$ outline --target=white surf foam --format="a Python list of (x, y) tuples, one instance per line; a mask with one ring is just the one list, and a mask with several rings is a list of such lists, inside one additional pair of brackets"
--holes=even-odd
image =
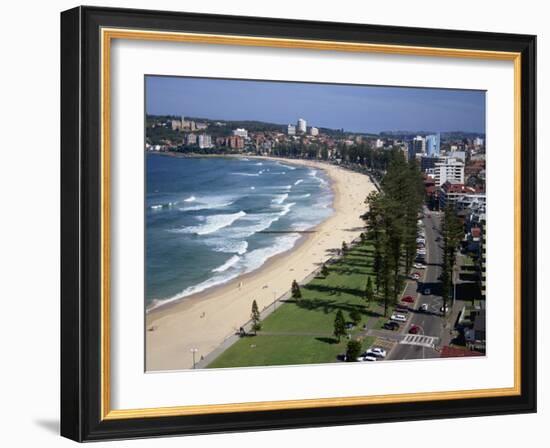
[(271, 201), (271, 202), (275, 204), (282, 204), (288, 197), (288, 193), (286, 193), (284, 194), (279, 195), (275, 198)]
[(216, 268), (212, 269), (212, 272), (223, 272), (227, 270), (237, 263), (239, 262), (240, 258), (238, 255), (235, 255), (230, 258), (223, 264), (220, 266)]
[(191, 226), (176, 230), (183, 233), (193, 233), (199, 235), (205, 235), (209, 234), (214, 233), (226, 227), (230, 226), (236, 221), (244, 216), (246, 216), (246, 212), (240, 210), (238, 213), (207, 216), (205, 219), (205, 224), (198, 226)]
[(247, 176), (257, 177), (261, 175), (258, 173), (251, 173), (237, 172), (233, 172), (232, 175)]
[(211, 239), (205, 242), (207, 244), (213, 247), (213, 250), (217, 252), (230, 253), (235, 253), (239, 255), (242, 255), (247, 252), (248, 245), (248, 241), (229, 239), (225, 237), (223, 238), (219, 238)]

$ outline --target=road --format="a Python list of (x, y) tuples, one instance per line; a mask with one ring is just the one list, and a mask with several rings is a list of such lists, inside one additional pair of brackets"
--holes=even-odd
[[(388, 355), (388, 359), (416, 359), (435, 358), (439, 357), (439, 353), (436, 349), (444, 334), (450, 330), (445, 327), (445, 319), (441, 317), (440, 309), (443, 305), (439, 280), (443, 255), (441, 244), (436, 240), (440, 235), (441, 215), (425, 209), (423, 219), (426, 236), (426, 268), (423, 276), (416, 286), (416, 292), (413, 282), (410, 287), (416, 295), (415, 307), (411, 306), (410, 317), (402, 329), (403, 334), (407, 334), (409, 329), (413, 325), (420, 327), (420, 334), (437, 338), (433, 340), (435, 347), (420, 345), (411, 345), (407, 343), (398, 343)], [(419, 308), (423, 304), (428, 304), (428, 312), (421, 312), (413, 311)], [(430, 294), (424, 294), (426, 289), (430, 289)]]

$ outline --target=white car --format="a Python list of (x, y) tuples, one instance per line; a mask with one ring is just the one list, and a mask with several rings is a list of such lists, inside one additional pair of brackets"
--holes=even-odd
[(406, 322), (407, 319), (405, 315), (401, 314), (392, 314), (390, 318), (392, 320), (398, 322)]
[(423, 305), (422, 303), (418, 310), (422, 312), (427, 312), (429, 308), (427, 303), (423, 303)]
[(374, 357), (376, 356), (364, 355), (366, 356), (361, 356), (357, 358), (357, 361), (360, 362), (370, 362), (377, 361), (378, 358)]
[(425, 244), (426, 240), (425, 242), (425, 238), (419, 237), (416, 240), (417, 243), (420, 243)]
[(386, 352), (387, 351), (383, 349), (378, 347), (375, 347), (370, 349), (364, 354), (367, 356), (373, 356), (379, 358), (385, 358), (387, 354)]
[(418, 263), (416, 263), (412, 266), (416, 269), (426, 269), (426, 266), (422, 264)]

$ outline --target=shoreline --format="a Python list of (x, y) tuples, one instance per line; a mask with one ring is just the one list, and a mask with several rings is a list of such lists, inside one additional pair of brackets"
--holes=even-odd
[(334, 197), (332, 205), (333, 214), (298, 239), (292, 248), (272, 257), (257, 269), (224, 283), (149, 310), (145, 314), (146, 371), (186, 369), (192, 367), (191, 349), (197, 349), (197, 361), (214, 350), (235, 333), (250, 317), (250, 309), (253, 298), (257, 301), (260, 310), (265, 309), (289, 292), (292, 279), (301, 282), (334, 255), (334, 250), (340, 248), (342, 241), (351, 242), (365, 229), (360, 216), (368, 209), (363, 200), (375, 187), (367, 176), (346, 170), (340, 167), (316, 161), (257, 156), (246, 156), (252, 159), (271, 160), (292, 165), (301, 165), (323, 170), (329, 179)]

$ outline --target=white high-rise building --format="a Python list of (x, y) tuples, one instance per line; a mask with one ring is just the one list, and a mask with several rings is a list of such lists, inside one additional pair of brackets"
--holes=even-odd
[(457, 158), (451, 158), (445, 157), (440, 159), (440, 161), (435, 163), (434, 172), (434, 178), (436, 186), (441, 187), (446, 182), (464, 184), (464, 162)]
[(296, 126), (291, 124), (288, 124), (287, 129), (287, 134), (290, 135), (295, 135), (296, 133)]
[(311, 126), (310, 131), (311, 136), (316, 136), (320, 133), (319, 132), (318, 128), (314, 127), (312, 127)]
[(307, 123), (305, 119), (301, 118), (299, 118), (297, 122), (297, 130), (302, 133), (306, 133), (307, 129)]
[(199, 148), (203, 149), (206, 148), (211, 148), (212, 146), (212, 142), (211, 137), (210, 135), (202, 134), (198, 136), (198, 144)]
[(234, 136), (239, 136), (245, 138), (249, 137), (248, 136), (248, 132), (246, 129), (242, 128), (238, 128), (232, 131)]

